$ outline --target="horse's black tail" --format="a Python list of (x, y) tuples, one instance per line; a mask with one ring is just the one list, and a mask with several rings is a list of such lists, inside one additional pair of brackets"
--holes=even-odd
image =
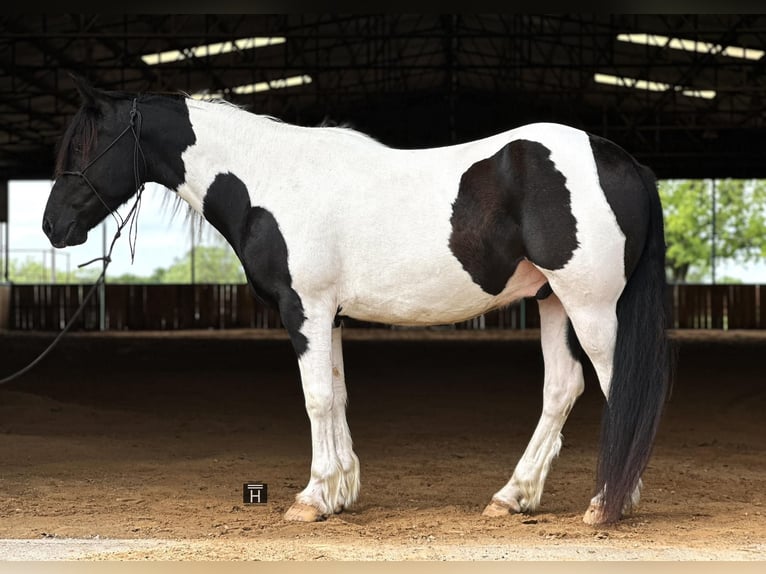
[(666, 334), (666, 297), (665, 248), (662, 210), (654, 176), (648, 168), (637, 166), (645, 189), (649, 196), (650, 211), (648, 232), (638, 264), (629, 278), (617, 305), (618, 326), (611, 384), (602, 420), (600, 449), (597, 473), (597, 492), (603, 492), (602, 522), (614, 522), (620, 519), (624, 506), (630, 504), (631, 496), (648, 462), (668, 391), (670, 375), (670, 357)]

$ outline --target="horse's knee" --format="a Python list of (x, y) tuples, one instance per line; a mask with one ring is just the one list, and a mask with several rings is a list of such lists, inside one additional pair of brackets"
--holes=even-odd
[(334, 404), (334, 399), (332, 389), (322, 387), (320, 388), (304, 389), (305, 408), (309, 416), (331, 416)]

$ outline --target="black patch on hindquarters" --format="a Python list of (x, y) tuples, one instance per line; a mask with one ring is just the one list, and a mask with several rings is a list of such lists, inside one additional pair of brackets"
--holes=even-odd
[(498, 295), (504, 288), (525, 254), (518, 220), (516, 216), (517, 208), (513, 191), (509, 189), (507, 180), (498, 164), (501, 153), (473, 164), (462, 176), (450, 219), (452, 230), (449, 241), (449, 248), (476, 284), (489, 294)]
[(566, 180), (550, 159), (550, 150), (538, 142), (516, 140), (505, 146), (493, 156), (475, 163), (463, 174), (451, 216), (452, 231), (449, 243), (452, 252), (472, 278), (485, 292), (496, 296), (502, 291), (521, 260), (525, 257), (541, 267), (553, 270), (562, 268), (570, 259), (577, 246), (576, 221), (571, 211), (570, 193), (566, 186)]
[(625, 269), (625, 276), (630, 277), (638, 262), (644, 245), (649, 222), (649, 196), (638, 170), (641, 168), (630, 154), (614, 143), (601, 137), (589, 134), (591, 146), (594, 157), (600, 184), (607, 200), (626, 239), (624, 255)]
[(261, 207), (252, 207), (246, 185), (232, 173), (222, 173), (217, 175), (206, 194), (203, 207), (204, 216), (230, 243), (243, 265), (248, 281), (259, 299), (279, 310), (282, 321), (289, 334), (298, 358), (308, 349), (308, 340), (299, 330), (306, 319), (301, 299), (292, 287), (292, 281), (288, 266), (288, 253), (286, 243), (273, 214)]

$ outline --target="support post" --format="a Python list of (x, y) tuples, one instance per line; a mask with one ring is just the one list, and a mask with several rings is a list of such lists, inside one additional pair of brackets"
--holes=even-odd
[(190, 253), (191, 267), (191, 283), (192, 285), (196, 284), (196, 279), (195, 242), (195, 233), (194, 226), (195, 228), (194, 218), (192, 217), (190, 222), (191, 238), (191, 249)]
[(711, 264), (712, 284), (716, 285), (716, 225), (717, 205), (716, 192), (716, 179), (711, 179), (712, 187), (711, 185), (712, 193), (712, 215), (711, 219), (712, 223), (711, 238)]
[(5, 180), (0, 180), (0, 224), (2, 235), (0, 238), (0, 254), (2, 257), (3, 267), (1, 271), (3, 279), (0, 283), (0, 331), (10, 329), (11, 286), (9, 278), (9, 217), (8, 194), (8, 182)]
[(0, 180), (0, 223), (3, 227), (4, 240), (2, 245), (3, 249), (3, 274), (4, 282), (9, 283), (9, 212), (8, 189), (8, 180)]
[[(106, 331), (106, 291), (105, 287), (106, 281), (106, 275), (104, 275), (104, 279), (99, 286), (99, 331)], [(107, 248), (107, 224), (105, 220), (102, 225), (102, 250), (104, 258), (102, 262), (102, 270), (106, 270), (107, 260), (106, 262)]]

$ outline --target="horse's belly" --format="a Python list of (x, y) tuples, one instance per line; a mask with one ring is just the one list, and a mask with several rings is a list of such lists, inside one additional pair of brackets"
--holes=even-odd
[(495, 296), (485, 292), (463, 271), (454, 273), (426, 265), (423, 273), (403, 273), (399, 281), (393, 280), (395, 276), (382, 277), (375, 284), (375, 288), (357, 288), (350, 291), (349, 296), (342, 299), (341, 314), (355, 319), (389, 324), (418, 326), (453, 323), (469, 319), (493, 309), (507, 305), (522, 298), (535, 295), (546, 280), (540, 271), (526, 260), (521, 262), (501, 293)]

